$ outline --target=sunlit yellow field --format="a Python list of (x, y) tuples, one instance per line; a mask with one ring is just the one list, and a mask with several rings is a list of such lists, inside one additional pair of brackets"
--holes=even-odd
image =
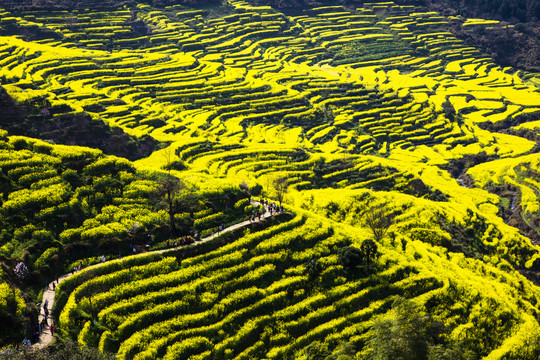
[[(40, 11), (2, 12), (0, 27), (40, 28), (56, 35), (39, 40), (6, 34), (0, 37), (0, 83), (10, 97), (41, 119), (52, 122), (82, 114), (137, 138), (148, 136), (160, 144), (152, 154), (131, 162), (93, 150), (4, 134), (7, 144), (0, 155), (0, 162), (18, 182), (29, 186), (5, 196), (1, 208), (6, 213), (16, 213), (35, 203), (44, 204), (39, 215), (45, 220), (59, 204), (81, 201), (81, 207), (93, 215), (80, 226), (60, 231), (58, 240), (64, 244), (131, 236), (131, 229), (147, 229), (170, 220), (166, 206), (157, 210), (142, 206), (145, 197), (160, 191), (155, 173), (178, 177), (195, 192), (210, 193), (244, 184), (263, 189), (259, 196), (277, 201), (280, 196), (291, 217), (258, 232), (245, 231), (225, 245), (191, 256), (142, 255), (105, 264), (87, 279), (77, 274), (59, 289), (62, 299), (56, 311), (62, 334), (123, 359), (308, 359), (306, 349), (315, 341), (336, 346), (343, 341), (355, 345), (357, 359), (368, 354), (368, 331), (374, 322), (388, 315), (394, 298), (399, 295), (421, 305), (447, 327), (446, 340), (468, 345), (481, 359), (514, 359), (539, 337), (540, 289), (521, 274), (539, 271), (539, 247), (530, 237), (540, 231), (540, 156), (538, 150), (540, 94), (535, 75), (497, 65), (493, 60), (448, 32), (448, 18), (420, 7), (384, 2), (366, 3), (360, 8), (318, 7), (291, 17), (268, 6), (253, 6), (246, 2), (229, 0), (217, 12), (177, 5), (158, 9), (145, 4), (106, 11), (83, 10), (64, 14)], [(378, 243), (377, 271), (364, 276), (351, 275), (339, 262), (338, 249), (373, 238), (374, 231), (365, 223), (366, 213), (380, 203), (396, 217)], [(85, 158), (84, 175), (97, 184), (117, 175), (125, 186), (111, 197), (111, 204), (93, 212), (89, 186), (79, 188), (71, 201), (69, 177), (53, 171), (59, 163)], [(174, 213), (179, 223), (190, 216), (205, 235), (229, 209)], [(324, 267), (316, 281), (306, 274), (305, 264), (314, 258)], [(462, 26), (472, 28), (500, 25), (498, 21), (467, 19)], [(130, 24), (132, 16), (146, 25), (147, 33), (135, 33)], [(0, 248), (5, 257), (20, 250), (9, 241)], [(232, 207), (250, 213), (250, 202), (231, 203)], [(283, 195), (274, 185), (286, 178), (287, 190)], [(118, 170), (112, 175), (99, 172), (109, 164)], [(42, 252), (40, 262), (45, 263), (54, 251)], [(0, 307), (7, 291), (0, 284)], [(174, 160), (182, 166), (167, 169)]]

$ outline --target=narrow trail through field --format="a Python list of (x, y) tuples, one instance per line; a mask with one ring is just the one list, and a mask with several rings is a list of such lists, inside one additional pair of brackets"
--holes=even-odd
[[(40, 333), (39, 342), (32, 345), (37, 348), (43, 348), (51, 344), (55, 337), (51, 334), (50, 327), (53, 323), (52, 315), (50, 313), (53, 308), (55, 297), (55, 292), (53, 289), (53, 282), (44, 291), (40, 309), (39, 322), (40, 324), (45, 317), (47, 320), (47, 324)], [(221, 231), (209, 236), (189, 245), (184, 245), (182, 247), (197, 246), (213, 239), (223, 234), (252, 224), (251, 220), (247, 220), (242, 222), (235, 224), (225, 228)], [(67, 273), (54, 280), (54, 287), (55, 287), (64, 280), (72, 276), (73, 273)], [(271, 216), (267, 206), (265, 206), (266, 211), (261, 215), (260, 220), (262, 220)], [(169, 251), (178, 250), (172, 246), (171, 248), (153, 251), (151, 252), (163, 253)], [(251, 204), (258, 207), (261, 203), (257, 201), (251, 201)], [(45, 305), (47, 302), (48, 316), (46, 316), (45, 309)], [(141, 256), (148, 253), (140, 253), (135, 255), (129, 255), (132, 256)], [(85, 269), (89, 269), (100, 264), (97, 264), (86, 267)]]

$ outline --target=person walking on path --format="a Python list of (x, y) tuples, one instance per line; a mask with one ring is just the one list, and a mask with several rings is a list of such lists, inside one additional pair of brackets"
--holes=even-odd
[(50, 329), (51, 335), (54, 336), (54, 331), (56, 327), (54, 324), (51, 324)]

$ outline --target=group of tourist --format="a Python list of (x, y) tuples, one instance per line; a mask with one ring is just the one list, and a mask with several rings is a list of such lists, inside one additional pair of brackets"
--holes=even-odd
[[(267, 199), (261, 199), (260, 203), (264, 208), (265, 210), (269, 212), (270, 216), (271, 216), (275, 213), (282, 212), (284, 211), (283, 206), (279, 205), (278, 205), (274, 202), (270, 203)], [(253, 222), (257, 220), (261, 220), (262, 214), (261, 210), (259, 209), (253, 209), (252, 214), (249, 218), (250, 222)]]
[[(55, 291), (56, 289), (56, 285), (58, 284), (59, 280), (59, 278), (57, 274), (55, 277), (55, 282), (53, 279), (52, 284), (52, 290)], [(50, 282), (48, 281), (46, 281), (45, 291), (49, 290), (50, 288)]]
[[(32, 345), (32, 341), (35, 343), (39, 342), (40, 334), (44, 332), (48, 328), (52, 336), (54, 336), (55, 326), (54, 324), (49, 325), (48, 321), (49, 317), (49, 302), (47, 298), (43, 304), (43, 317), (40, 323), (35, 325), (33, 331), (32, 336), (32, 340), (25, 338), (23, 341), (23, 347), (29, 347)], [(40, 310), (42, 304), (38, 303), (38, 313)], [(56, 285), (58, 282), (58, 276), (56, 276)], [(55, 281), (53, 281), (53, 288), (54, 290)], [(46, 288), (49, 288), (48, 283)]]
[[(191, 236), (188, 236), (181, 238), (172, 242), (172, 246), (173, 248), (177, 248), (179, 246), (188, 245), (193, 243), (195, 241), (194, 240)], [(167, 240), (166, 244), (168, 249), (171, 248), (171, 244), (170, 240)]]

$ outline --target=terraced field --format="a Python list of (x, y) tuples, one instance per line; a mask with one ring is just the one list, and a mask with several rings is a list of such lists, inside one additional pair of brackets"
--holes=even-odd
[[(391, 304), (397, 295), (413, 300), (446, 326), (446, 341), (459, 341), (484, 359), (513, 359), (539, 345), (539, 289), (519, 273), (540, 272), (539, 247), (530, 242), (539, 240), (540, 185), (537, 147), (540, 110), (539, 75), (500, 67), (487, 56), (454, 37), (448, 30), (451, 19), (418, 7), (386, 2), (364, 3), (363, 8), (317, 7), (292, 16), (242, 1), (229, 0), (219, 8), (195, 9), (179, 6), (158, 8), (142, 5), (107, 11), (41, 12), (0, 12), (0, 85), (32, 115), (48, 121), (85, 114), (135, 137), (149, 136), (164, 145), (149, 156), (131, 163), (119, 161), (119, 178), (126, 183), (111, 196), (112, 206), (92, 208), (90, 220), (60, 233), (64, 244), (124, 229), (112, 224), (132, 225), (139, 217), (144, 229), (167, 223), (167, 211), (153, 212), (140, 201), (158, 187), (150, 174), (164, 170), (173, 156), (183, 167), (168, 172), (204, 191), (238, 184), (261, 185), (264, 197), (283, 200), (290, 218), (269, 228), (241, 234), (219, 248), (197, 255), (177, 251), (124, 258), (88, 269), (61, 283), (55, 311), (61, 334), (114, 354), (120, 359), (287, 359), (307, 357), (305, 350), (317, 340), (332, 348), (343, 342), (351, 343), (359, 357), (369, 355), (370, 327), (379, 319), (392, 315)], [(26, 142), (16, 155), (25, 158), (6, 175), (21, 186), (53, 190), (62, 184), (62, 147), (11, 136), (8, 143)], [(373, 271), (349, 271), (339, 262), (339, 249), (375, 237), (365, 220), (373, 204), (382, 204), (395, 218), (386, 235), (377, 239), (378, 252)], [(199, 232), (206, 234), (219, 222), (237, 219), (211, 209), (202, 204), (194, 216)], [(464, 27), (503, 27), (501, 23), (472, 19), (464, 21)], [(311, 278), (306, 263), (316, 259), (322, 268), (318, 277)], [(68, 203), (71, 195), (86, 193), (75, 186), (53, 205)], [(47, 166), (33, 163), (29, 152), (46, 153)], [(281, 195), (272, 184), (285, 177), (288, 191)], [(92, 181), (98, 187), (101, 174), (98, 167)], [(146, 174), (150, 178), (140, 179), (122, 172)], [(242, 215), (244, 201), (231, 204)], [(110, 158), (97, 151), (91, 161)], [(39, 40), (26, 36), (29, 32), (40, 33)], [(485, 155), (484, 163), (474, 161), (479, 154)], [(2, 209), (16, 203), (9, 197)]]
[[(63, 42), (44, 39), (38, 44), (4, 38), (2, 68), (7, 82), (27, 80), (39, 88), (29, 91), (13, 85), (9, 91), (22, 101), (44, 96), (54, 105), (73, 112), (87, 111), (132, 134), (150, 134), (161, 141), (177, 141), (186, 137), (196, 137), (223, 142), (257, 143), (266, 138), (278, 138), (282, 143), (334, 152), (346, 151), (355, 153), (384, 152), (419, 145), (446, 144), (447, 148), (474, 143), (479, 135), (473, 124), (538, 111), (538, 97), (518, 74), (507, 73), (477, 51), (467, 47), (444, 30), (447, 21), (433, 13), (419, 13), (409, 7), (385, 5), (370, 5), (352, 12), (339, 7), (314, 9), (299, 17), (287, 17), (268, 8), (253, 8), (241, 2), (232, 2), (232, 14), (222, 18), (204, 19), (205, 12), (172, 8), (157, 10), (141, 4), (136, 10), (137, 16), (152, 30), (150, 35), (135, 37), (127, 22), (131, 16), (129, 11), (76, 13), (67, 17), (62, 13), (24, 13), (2, 19), (4, 23), (19, 27), (42, 26), (62, 36)], [(458, 121), (444, 117), (441, 107), (448, 100), (465, 119)], [(378, 14), (384, 6), (385, 18)]]
[[(337, 344), (347, 340), (359, 349), (363, 347), (372, 317), (389, 311), (394, 294), (429, 304), (431, 311), (449, 320), (446, 324), (456, 336), (479, 341), (475, 346), (480, 354), (487, 355), (486, 347), (506, 345), (501, 340), (510, 333), (523, 337), (537, 322), (518, 307), (501, 302), (499, 296), (512, 294), (514, 286), (505, 272), (482, 264), (482, 275), (476, 273), (476, 261), (427, 246), (419, 240), (408, 244), (404, 252), (385, 247), (379, 261), (381, 271), (370, 276), (353, 278), (340, 266), (334, 250), (351, 242), (350, 234), (338, 232), (326, 222), (298, 215), (290, 220), (263, 231), (248, 235), (217, 250), (178, 262), (177, 258), (153, 255), (112, 262), (79, 274), (61, 284), (61, 289), (73, 289), (60, 315), (60, 326), (66, 331), (77, 335), (79, 341), (106, 351), (117, 352), (120, 359), (139, 359), (154, 358), (179, 359), (191, 357), (209, 359), (291, 358), (316, 340)], [(305, 272), (304, 263), (315, 257), (325, 266), (319, 281), (314, 281)], [(472, 322), (488, 313), (491, 317), (487, 330), (489, 334), (480, 335)], [(97, 329), (90, 320), (85, 322), (79, 334), (77, 325), (83, 312), (94, 313), (101, 326)], [(470, 298), (468, 292), (473, 288), (479, 289), (476, 297)], [(492, 285), (503, 278), (510, 281), (505, 284)], [(447, 306), (454, 302), (461, 305), (452, 309)]]

